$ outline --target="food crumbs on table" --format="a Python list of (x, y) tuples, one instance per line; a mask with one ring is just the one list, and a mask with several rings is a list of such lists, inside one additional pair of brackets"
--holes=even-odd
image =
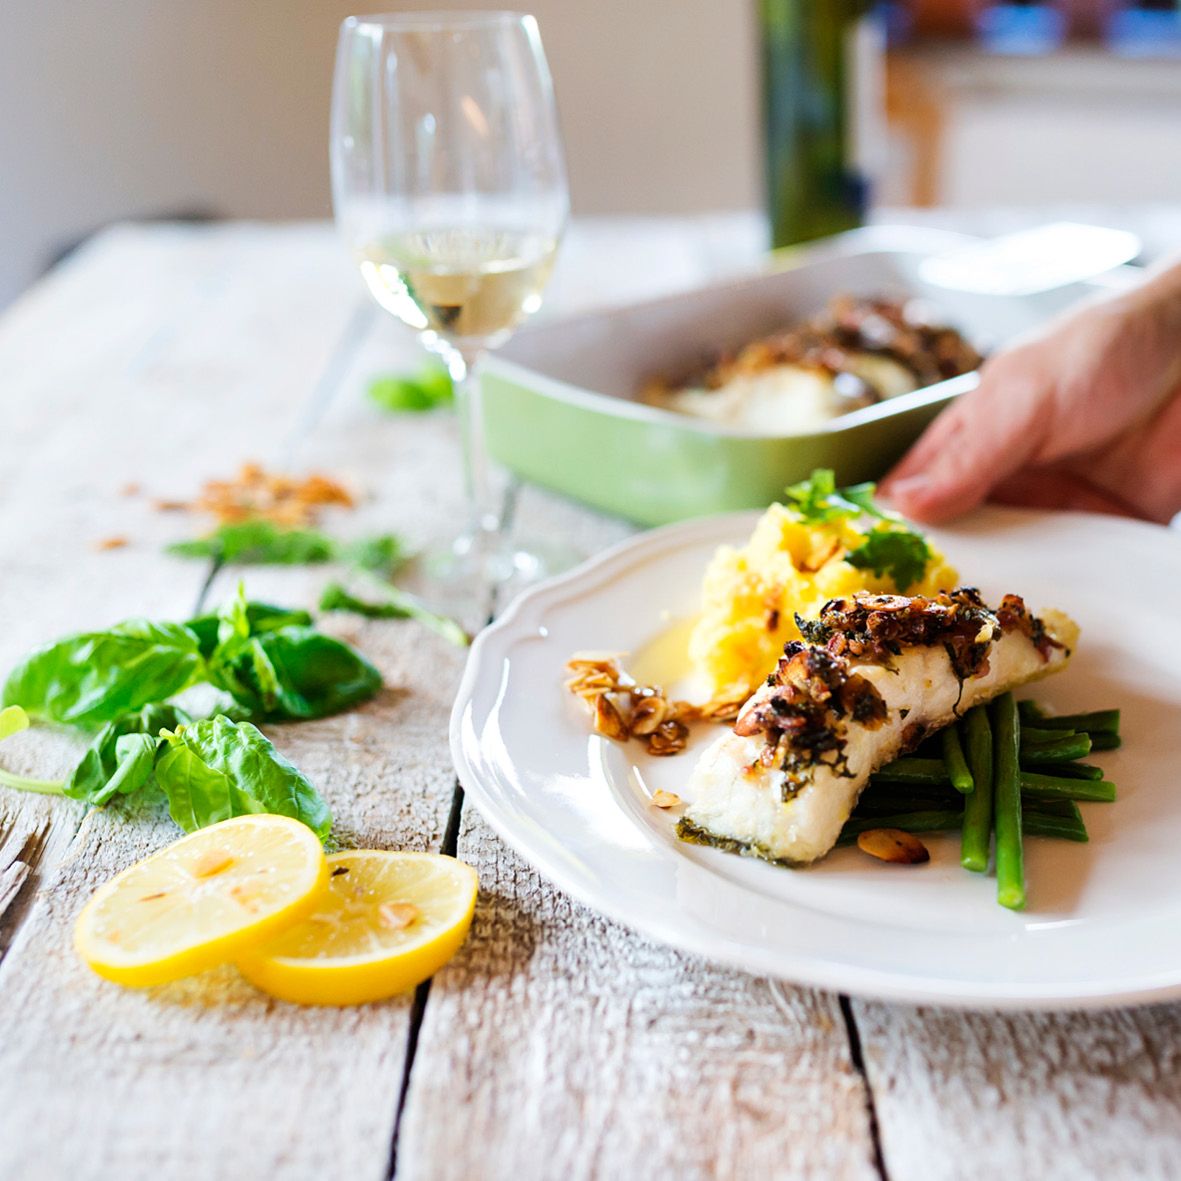
[(210, 513), (220, 525), (260, 520), (287, 527), (309, 526), (316, 523), (322, 509), (328, 506), (356, 508), (356, 496), (340, 482), (318, 473), (297, 477), (267, 471), (258, 463), (248, 462), (242, 465), (237, 475), (229, 479), (211, 479), (204, 482), (197, 496), (190, 501), (158, 500), (154, 504), (162, 511), (191, 511)]
[(104, 538), (99, 540), (94, 543), (94, 548), (99, 551), (109, 551), (126, 547), (130, 544), (128, 538), (116, 535)]
[(140, 483), (132, 481), (123, 485), (120, 490), (120, 495), (127, 497), (133, 497), (139, 495), (142, 490)]

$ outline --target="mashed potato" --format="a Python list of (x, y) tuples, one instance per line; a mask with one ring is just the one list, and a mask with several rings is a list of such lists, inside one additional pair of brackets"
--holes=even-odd
[[(867, 535), (845, 519), (821, 525), (803, 524), (791, 509), (775, 503), (763, 515), (745, 547), (720, 547), (708, 566), (703, 587), (703, 612), (690, 637), (689, 655), (695, 672), (710, 683), (714, 701), (745, 699), (773, 669), (786, 641), (800, 637), (793, 615), (815, 616), (827, 600), (862, 590), (891, 593), (900, 591), (891, 578), (851, 566), (843, 556), (861, 544)], [(905, 589), (907, 594), (931, 594), (957, 585), (958, 575), (933, 545), (923, 580)]]

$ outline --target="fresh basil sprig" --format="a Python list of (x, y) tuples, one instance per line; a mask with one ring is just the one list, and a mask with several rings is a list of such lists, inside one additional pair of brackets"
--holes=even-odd
[(143, 788), (151, 777), (159, 732), (165, 729), (174, 730), (193, 721), (186, 712), (175, 705), (153, 704), (108, 723), (100, 730), (66, 782), (64, 794), (100, 807), (117, 794), (131, 795)]
[(857, 522), (868, 516), (878, 522), (869, 531), (864, 541), (845, 555), (845, 560), (857, 568), (871, 570), (879, 577), (889, 576), (901, 594), (922, 579), (932, 555), (928, 544), (921, 534), (909, 527), (904, 518), (881, 507), (874, 500), (876, 486), (872, 481), (837, 489), (833, 469), (816, 469), (808, 479), (785, 489), (785, 502), (804, 524), (821, 525), (843, 520)]
[(426, 411), (452, 403), (454, 396), (453, 383), (447, 370), (437, 363), (427, 363), (412, 375), (379, 377), (373, 380), (368, 387), (368, 393), (371, 400), (384, 410), (397, 413)]
[(240, 585), (237, 596), (227, 604), (220, 615), (218, 643), (208, 662), (210, 682), (229, 693), (250, 716), (274, 720), (319, 718), (346, 710), (374, 696), (383, 685), (379, 671), (348, 645), (307, 625), (272, 626), (275, 618), (251, 621), (250, 606)]
[[(312, 617), (307, 611), (281, 607), (258, 601), (245, 601), (245, 613), (247, 626), (250, 634), (255, 635), (289, 626), (306, 626), (312, 624)], [(218, 646), (220, 626), (224, 612), (219, 611), (205, 614), (187, 621), (186, 625), (197, 637), (202, 655), (208, 660)]]
[(458, 647), (468, 647), (471, 643), (471, 636), (456, 620), (433, 612), (412, 595), (392, 585), (381, 586), (380, 591), (382, 597), (380, 601), (363, 599), (349, 591), (340, 583), (330, 582), (323, 590), (319, 604), (320, 611), (345, 611), (373, 619), (414, 619)]
[(271, 742), (253, 725), (219, 715), (162, 733), (154, 764), (155, 778), (168, 800), (171, 817), (187, 832), (242, 814), (275, 813), (301, 820), (323, 840), (327, 838), (332, 822), (330, 809), (313, 786), (296, 767), (276, 751)]
[(203, 679), (205, 665), (196, 635), (184, 625), (132, 619), (104, 631), (90, 632), (68, 637), (34, 651), (12, 671), (5, 684), (0, 705), (18, 705), (37, 718), (91, 729), (149, 704), (165, 700)]
[(390, 575), (408, 560), (409, 554), (401, 538), (388, 534), (347, 541), (338, 540), (317, 529), (280, 527), (266, 519), (223, 524), (207, 537), (172, 543), (166, 547), (166, 552), (180, 557), (216, 560), (226, 565), (235, 564), (306, 565), (339, 562)]
[(376, 694), (382, 683), (380, 672), (347, 644), (316, 631), (307, 612), (247, 600), (242, 585), (221, 611), (178, 624), (132, 620), (103, 631), (73, 636), (36, 650), (17, 667), (3, 687), (5, 708), (0, 709), (0, 739), (29, 726), (28, 714), (89, 729), (101, 726), (66, 783), (32, 780), (0, 770), (0, 784), (22, 790), (67, 795), (101, 807), (117, 796), (145, 798), (163, 792), (175, 820), (188, 831), (237, 814), (271, 812), (294, 816), (325, 838), (332, 820), (327, 806), (306, 778), (250, 723), (220, 714), (197, 722), (168, 698), (197, 683), (208, 683), (231, 694), (236, 709), (253, 718), (319, 718), (354, 705)]
[(173, 818), (187, 833), (235, 815), (267, 812), (288, 815), (308, 825), (323, 841), (331, 828), (331, 812), (312, 784), (253, 725), (220, 715), (194, 722), (174, 706), (153, 706), (108, 725), (95, 740), (66, 785), (65, 794), (101, 807), (117, 795), (146, 797), (162, 792)]

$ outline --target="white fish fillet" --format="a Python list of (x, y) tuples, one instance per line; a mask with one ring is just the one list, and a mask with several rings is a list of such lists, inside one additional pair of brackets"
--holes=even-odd
[[(987, 670), (960, 682), (943, 645), (906, 647), (886, 663), (848, 660), (848, 672), (869, 680), (885, 703), (886, 720), (874, 728), (844, 719), (845, 776), (823, 761), (809, 766), (805, 783), (787, 801), (783, 799), (784, 772), (777, 766), (763, 767), (757, 760), (768, 744), (765, 734), (726, 733), (702, 753), (685, 792), (692, 801), (681, 830), (686, 839), (716, 843), (732, 850), (794, 865), (809, 863), (825, 855), (834, 845), (871, 773), (911, 747), (916, 734), (944, 727), (967, 710), (1016, 687), (1054, 673), (1064, 667), (1077, 641), (1078, 625), (1060, 612), (1045, 612), (1041, 618), (1046, 634), (1059, 645), (1044, 655), (1027, 635), (1018, 630), (1006, 631), (989, 644)], [(774, 686), (763, 686), (744, 705), (738, 720), (774, 694)]]

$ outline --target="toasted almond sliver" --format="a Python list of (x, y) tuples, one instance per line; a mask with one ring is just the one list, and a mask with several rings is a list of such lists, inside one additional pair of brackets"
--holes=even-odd
[(677, 794), (661, 789), (657, 789), (652, 795), (650, 801), (651, 805), (662, 809), (666, 809), (676, 807), (682, 804), (683, 800)]
[(914, 835), (899, 829), (889, 828), (867, 830), (858, 835), (857, 844), (861, 850), (874, 857), (887, 862), (902, 864), (920, 864), (929, 861), (930, 855), (924, 844)]
[(630, 737), (628, 728), (619, 711), (606, 695), (595, 698), (594, 730), (598, 733), (618, 741), (626, 741)]

